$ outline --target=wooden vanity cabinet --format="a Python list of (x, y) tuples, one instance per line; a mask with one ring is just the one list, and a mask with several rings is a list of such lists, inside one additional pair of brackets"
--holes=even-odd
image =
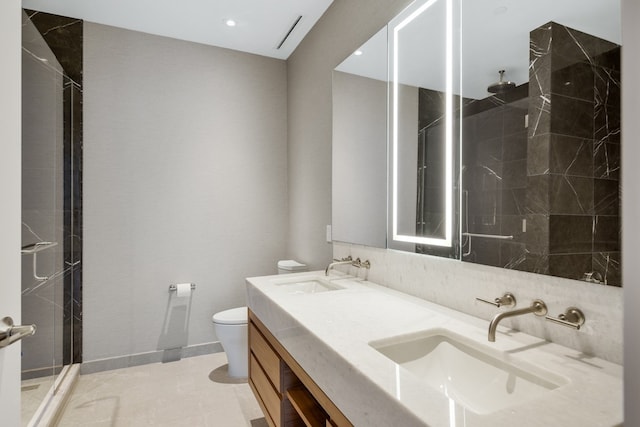
[(294, 426), (304, 426), (304, 424), (286, 396), (286, 391), (291, 388), (300, 384), (298, 379), (268, 343), (262, 334), (258, 330), (253, 322), (249, 322), (249, 343), (250, 348), (249, 361), (249, 383), (270, 425), (275, 427)]
[(352, 427), (351, 423), (346, 418), (254, 314), (250, 309), (249, 312), (249, 384), (263, 411), (268, 424), (272, 427)]

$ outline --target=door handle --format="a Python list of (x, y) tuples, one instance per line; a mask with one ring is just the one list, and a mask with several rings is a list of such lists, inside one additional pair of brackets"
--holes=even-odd
[(25, 337), (34, 335), (36, 331), (36, 325), (14, 325), (13, 319), (10, 317), (5, 317), (0, 320), (0, 348), (5, 347)]

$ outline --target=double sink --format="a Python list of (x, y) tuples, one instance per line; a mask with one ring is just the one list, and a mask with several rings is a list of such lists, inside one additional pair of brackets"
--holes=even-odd
[[(274, 276), (247, 278), (248, 306), (286, 350), (353, 424), (375, 427), (406, 426), (489, 427), (515, 425), (522, 427), (545, 425), (584, 426), (617, 426), (622, 424), (622, 370), (621, 366), (504, 326), (498, 327), (498, 339), (491, 343), (487, 341), (488, 321), (355, 277), (334, 272), (327, 277), (323, 271)], [(566, 329), (567, 340), (575, 340), (588, 333), (588, 329), (577, 332)], [(542, 321), (539, 328), (548, 327)]]

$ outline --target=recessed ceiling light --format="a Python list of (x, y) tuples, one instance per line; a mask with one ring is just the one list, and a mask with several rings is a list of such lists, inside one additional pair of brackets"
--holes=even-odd
[(355, 56), (359, 56), (363, 54), (364, 53), (360, 50), (356, 50), (354, 53)]
[(227, 19), (223, 21), (227, 26), (231, 27), (235, 27), (237, 24), (235, 20), (231, 19)]

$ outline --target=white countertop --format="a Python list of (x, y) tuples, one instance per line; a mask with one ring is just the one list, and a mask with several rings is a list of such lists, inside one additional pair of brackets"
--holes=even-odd
[[(248, 305), (305, 370), (350, 420), (356, 427), (475, 426), (611, 426), (622, 425), (623, 413), (622, 367), (617, 365), (520, 332), (498, 327), (495, 343), (489, 343), (487, 339), (488, 322), (369, 282), (333, 273), (329, 278), (344, 289), (318, 293), (289, 293), (279, 282), (324, 276), (324, 272), (310, 272), (285, 275), (247, 278)], [(436, 389), (432, 388), (369, 345), (373, 341), (430, 329), (445, 329), (506, 357), (513, 363), (541, 369), (548, 374), (561, 379), (563, 385), (535, 399), (488, 414), (477, 414), (456, 404)]]

